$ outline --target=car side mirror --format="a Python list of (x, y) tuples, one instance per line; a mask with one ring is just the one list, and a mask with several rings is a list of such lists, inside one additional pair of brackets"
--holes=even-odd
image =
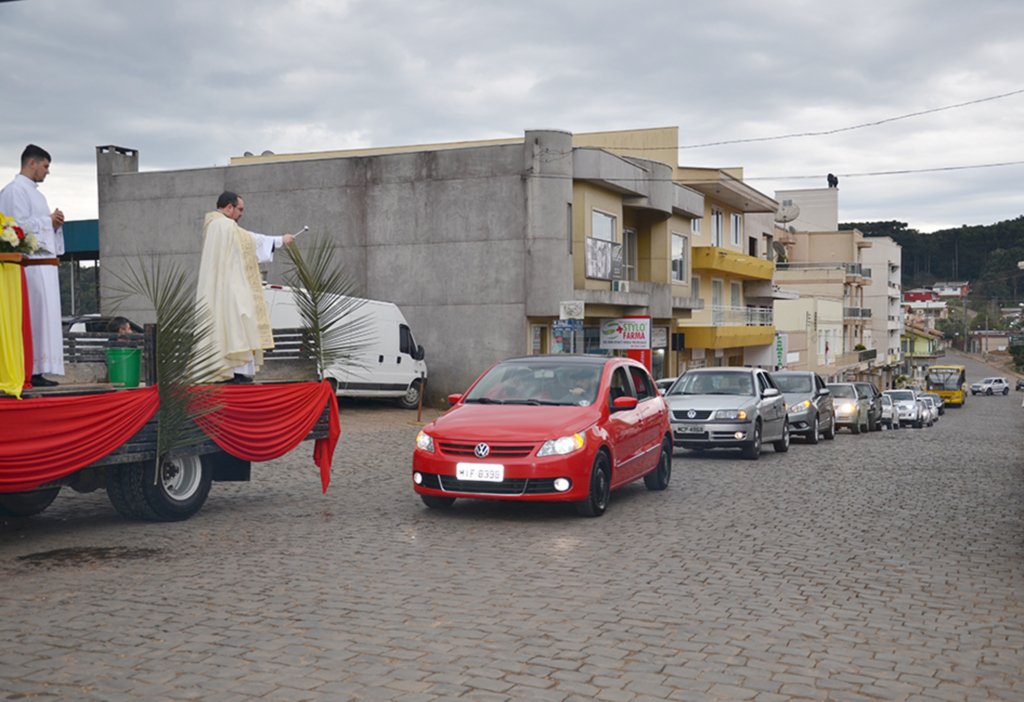
[(638, 403), (638, 398), (631, 396), (621, 396), (616, 398), (612, 401), (613, 409), (618, 410), (633, 409), (637, 407)]
[(778, 389), (774, 388), (767, 388), (763, 391), (762, 396), (764, 398), (769, 398), (778, 396), (780, 393)]
[(451, 405), (457, 404), (463, 398), (463, 394), (457, 394), (451, 394), (448, 396), (448, 400)]
[(826, 396), (831, 394), (830, 390), (827, 388), (820, 388), (818, 391), (818, 395), (822, 396)]
[(425, 354), (424, 348), (420, 344), (413, 355), (413, 360), (420, 361), (424, 360)]

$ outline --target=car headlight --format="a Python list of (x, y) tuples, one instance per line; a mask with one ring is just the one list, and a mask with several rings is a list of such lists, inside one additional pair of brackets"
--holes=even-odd
[(417, 448), (432, 453), (434, 452), (434, 445), (433, 438), (429, 435), (422, 431), (418, 433), (416, 441)]
[(743, 420), (747, 419), (747, 414), (745, 410), (719, 410), (715, 412), (715, 419), (726, 420)]
[(585, 441), (583, 433), (577, 433), (570, 436), (563, 437), (556, 439), (546, 441), (538, 453), (538, 457), (557, 455), (567, 455), (583, 448)]
[(847, 413), (854, 412), (857, 407), (852, 403), (842, 403), (840, 406), (840, 410)]
[(809, 400), (804, 400), (790, 407), (789, 412), (798, 412), (803, 411), (811, 407), (811, 403)]

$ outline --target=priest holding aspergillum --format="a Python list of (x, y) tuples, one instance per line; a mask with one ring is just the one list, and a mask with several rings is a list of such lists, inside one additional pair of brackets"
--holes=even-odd
[(273, 261), (273, 252), (279, 246), (292, 244), (295, 235), (268, 236), (247, 231), (237, 224), (244, 212), (244, 200), (234, 192), (226, 191), (218, 198), (216, 211), (208, 213), (205, 218), (203, 246), (196, 301), (209, 315), (212, 328), (210, 337), (218, 379), (223, 382), (248, 383), (263, 361), (263, 350), (273, 348), (272, 331), (258, 263)]

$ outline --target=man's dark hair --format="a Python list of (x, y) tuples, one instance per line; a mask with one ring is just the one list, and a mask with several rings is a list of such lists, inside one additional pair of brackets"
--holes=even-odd
[(28, 164), (29, 160), (33, 159), (39, 162), (45, 161), (52, 161), (50, 154), (39, 146), (32, 144), (28, 144), (24, 150), (21, 157), (21, 164), (23, 167)]
[(216, 209), (222, 209), (230, 205), (237, 206), (239, 197), (236, 193), (229, 191), (224, 191), (219, 197), (217, 201)]
[(124, 317), (118, 316), (110, 320), (107, 327), (107, 331), (110, 332), (119, 333), (124, 327), (128, 327), (129, 333), (132, 331), (130, 321)]

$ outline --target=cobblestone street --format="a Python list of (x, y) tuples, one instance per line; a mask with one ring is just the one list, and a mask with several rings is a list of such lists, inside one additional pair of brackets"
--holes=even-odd
[[(676, 453), (669, 490), (649, 493), (641, 481), (614, 493), (605, 517), (581, 519), (570, 505), (459, 500), (451, 511), (426, 510), (410, 486), (416, 413), (374, 404), (345, 403), (331, 487), (323, 496), (310, 442), (275, 462), (254, 465), (252, 483), (215, 483), (204, 509), (183, 524), (123, 521), (101, 491), (81, 496), (66, 488), (50, 509), (31, 519), (0, 519), (0, 700), (394, 700), (400, 702), (443, 700), (758, 700), (1024, 700), (1024, 475), (1021, 392), (1007, 396), (969, 397), (964, 409), (949, 409), (933, 428), (841, 435), (812, 447), (796, 441), (786, 455), (766, 448), (759, 461), (745, 461), (733, 452)], [(969, 382), (994, 372), (969, 360)]]

